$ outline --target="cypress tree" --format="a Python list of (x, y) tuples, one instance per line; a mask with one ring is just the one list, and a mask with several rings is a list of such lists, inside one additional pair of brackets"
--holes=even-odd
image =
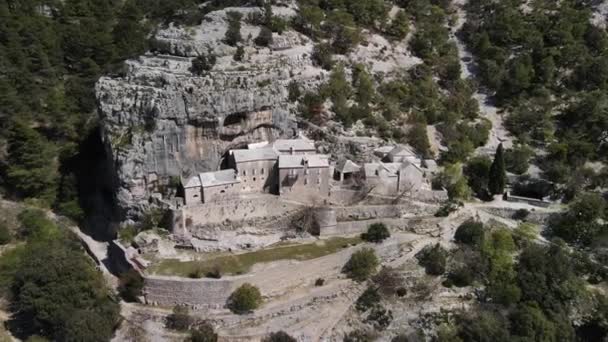
[(489, 190), (492, 194), (503, 194), (506, 183), (506, 176), (503, 147), (501, 143), (496, 150), (495, 157), (490, 169), (490, 177), (488, 186)]

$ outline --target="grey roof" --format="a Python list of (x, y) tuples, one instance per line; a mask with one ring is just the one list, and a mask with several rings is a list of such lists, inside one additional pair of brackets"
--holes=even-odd
[(415, 156), (415, 153), (410, 149), (403, 146), (396, 146), (387, 154), (391, 157), (401, 156), (404, 157), (411, 156)]
[(431, 159), (426, 159), (422, 162), (424, 163), (424, 168), (432, 172), (436, 172), (438, 170), (438, 166), (435, 160)]
[(403, 164), (401, 163), (380, 163), (381, 167), (383, 167), (391, 176), (393, 175), (397, 175), (398, 171), (402, 168), (403, 168)]
[(374, 152), (377, 155), (382, 157), (386, 155), (395, 148), (393, 147), (395, 146), (386, 145), (388, 146), (383, 146), (375, 149)]
[(288, 152), (293, 148), (294, 151), (317, 151), (314, 145), (311, 141), (304, 139), (279, 139), (273, 142), (273, 147), (277, 150), (283, 152)]
[(235, 162), (238, 163), (254, 161), (265, 160), (276, 160), (278, 155), (276, 151), (270, 148), (258, 148), (260, 149), (244, 150), (233, 150), (232, 152)]
[(240, 179), (238, 178), (235, 170), (231, 169), (226, 169), (228, 170), (224, 170), (212, 172), (208, 172), (199, 174), (200, 180), (202, 187), (210, 187), (229, 184), (240, 183)]
[(410, 164), (416, 167), (416, 165), (412, 163), (384, 163), (381, 162), (377, 163), (365, 163), (364, 165), (365, 177), (376, 177), (376, 171), (386, 171), (385, 175), (389, 177), (395, 177), (401, 169), (407, 168)]
[(199, 175), (194, 176), (190, 177), (184, 185), (184, 188), (192, 188), (199, 187), (201, 186), (200, 179)]
[(305, 164), (312, 168), (316, 168), (329, 167), (329, 161), (327, 156), (323, 155), (279, 155), (279, 169), (294, 168), (303, 168)]
[(361, 168), (361, 167), (350, 160), (346, 159), (341, 160), (336, 166), (336, 170), (342, 173), (351, 173), (358, 172)]

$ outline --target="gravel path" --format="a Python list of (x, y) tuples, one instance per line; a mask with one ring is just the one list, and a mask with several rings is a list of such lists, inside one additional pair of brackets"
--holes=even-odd
[[(505, 148), (509, 148), (513, 146), (513, 139), (509, 134), (504, 125), (503, 119), (503, 115), (496, 106), (494, 106), (488, 94), (478, 90), (473, 94), (473, 98), (479, 103), (480, 113), (482, 117), (487, 119), (492, 123), (492, 127), (487, 144), (477, 149), (475, 154), (494, 154), (496, 149), (501, 142)], [(458, 33), (466, 21), (466, 13), (463, 8), (467, 0), (454, 1), (457, 9), (456, 14), (457, 20), (450, 33), (450, 40), (456, 44), (460, 59), (461, 69), (461, 77), (465, 79), (470, 78), (475, 78), (475, 64), (473, 60), (473, 56), (464, 43)]]

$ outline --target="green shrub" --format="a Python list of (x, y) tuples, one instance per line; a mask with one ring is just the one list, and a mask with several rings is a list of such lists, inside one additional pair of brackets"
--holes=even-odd
[(222, 272), (220, 267), (216, 265), (212, 268), (212, 269), (205, 274), (205, 275), (207, 278), (220, 279), (222, 278)]
[(397, 289), (402, 285), (403, 279), (400, 275), (394, 268), (388, 267), (383, 267), (377, 274), (373, 276), (372, 281), (373, 279), (374, 284), (378, 286), (378, 290), (383, 294), (389, 296), (396, 294)]
[(410, 129), (407, 133), (407, 140), (410, 145), (421, 155), (426, 158), (432, 157), (431, 147), (428, 139), (427, 128), (426, 123), (415, 123)]
[(379, 304), (381, 300), (381, 297), (378, 291), (375, 287), (368, 287), (361, 295), (357, 300), (355, 304), (356, 309), (361, 312), (365, 312), (371, 308)]
[(144, 283), (143, 279), (137, 271), (133, 270), (130, 270), (120, 275), (120, 284), (118, 289), (119, 293), (124, 300), (128, 302), (136, 302), (142, 294)]
[(10, 242), (12, 238), (11, 233), (6, 223), (4, 222), (0, 222), (0, 245), (4, 245)]
[(473, 220), (469, 220), (460, 225), (456, 230), (454, 238), (456, 242), (465, 244), (473, 246), (481, 246), (484, 236), (484, 228), (483, 223)]
[(262, 339), (262, 342), (297, 342), (297, 339), (294, 338), (285, 332), (283, 331), (277, 331), (279, 332), (274, 332), (270, 334)]
[(217, 342), (218, 338), (218, 334), (214, 330), (213, 326), (207, 322), (203, 322), (198, 326), (190, 331), (190, 337), (189, 342)]
[(436, 217), (446, 217), (453, 212), (457, 211), (462, 205), (463, 204), (459, 203), (450, 201), (440, 207), (434, 215)]
[(387, 228), (385, 224), (381, 223), (374, 223), (368, 227), (367, 233), (362, 233), (361, 236), (362, 239), (369, 242), (379, 243), (385, 240), (390, 237), (390, 233)]
[(504, 156), (505, 163), (507, 171), (520, 175), (525, 173), (529, 167), (530, 158), (534, 155), (534, 152), (528, 147), (524, 145), (520, 145), (514, 148), (506, 150)]
[(189, 310), (186, 306), (179, 305), (174, 307), (172, 312), (166, 319), (166, 327), (173, 330), (181, 331), (185, 331), (189, 329), (192, 324), (192, 318), (190, 317)]
[(217, 59), (213, 52), (209, 51), (209, 53), (200, 55), (193, 59), (192, 64), (189, 70), (195, 75), (200, 76), (209, 71), (213, 69), (217, 61)]
[(393, 319), (393, 315), (391, 310), (388, 310), (379, 304), (378, 306), (373, 307), (366, 319), (366, 322), (371, 323), (375, 329), (380, 331), (385, 329), (389, 326)]
[(45, 212), (39, 209), (25, 209), (19, 213), (17, 217), (20, 223), (20, 235), (30, 240), (41, 240), (52, 237), (58, 234), (58, 228), (55, 223), (48, 218)]
[(297, 81), (291, 81), (288, 85), (288, 98), (290, 102), (295, 102), (299, 100), (302, 95), (302, 92), (299, 85)]
[(331, 47), (328, 44), (322, 43), (314, 46), (312, 54), (312, 59), (314, 64), (326, 70), (331, 70), (334, 64), (333, 56), (331, 51)]
[(343, 266), (343, 272), (346, 273), (348, 277), (356, 281), (360, 282), (364, 281), (370, 277), (375, 271), (379, 263), (378, 259), (373, 249), (368, 248), (364, 248), (360, 250), (355, 252), (354, 252), (348, 262)]
[(531, 212), (526, 209), (518, 209), (512, 216), (513, 219), (515, 220), (519, 220), (523, 221), (524, 220), (529, 216), (530, 213)]
[(256, 45), (264, 47), (267, 47), (272, 44), (273, 40), (272, 32), (269, 28), (264, 26), (260, 31), (259, 35), (256, 37), (254, 41)]
[(366, 330), (359, 329), (349, 332), (350, 333), (344, 335), (343, 342), (370, 342), (374, 341), (374, 337), (371, 332)]
[(234, 11), (227, 12), (228, 22), (228, 28), (225, 35), (224, 42), (231, 46), (236, 46), (236, 44), (242, 41), (242, 37), (240, 32), (241, 28), (241, 24), (242, 14)]
[(236, 50), (234, 55), (233, 56), (233, 60), (239, 62), (243, 61), (245, 53), (244, 47), (240, 45), (239, 45)]
[(416, 256), (418, 260), (420, 265), (424, 267), (427, 274), (434, 275), (438, 276), (444, 274), (446, 270), (447, 261), (448, 253), (441, 245), (437, 244), (433, 246), (429, 245), (422, 249)]
[(410, 23), (408, 15), (405, 10), (400, 10), (392, 21), (390, 25), (387, 29), (387, 35), (396, 40), (400, 40), (404, 39), (407, 35), (409, 31), (409, 23)]
[(315, 282), (315, 286), (323, 286), (325, 284), (325, 280), (322, 278), (317, 278)]
[(238, 314), (242, 314), (250, 312), (256, 309), (261, 305), (262, 301), (262, 297), (259, 289), (255, 286), (248, 283), (245, 283), (235, 290), (230, 296), (228, 305), (229, 309)]
[(472, 284), (474, 280), (474, 276), (473, 272), (471, 268), (465, 265), (458, 267), (453, 270), (448, 274), (448, 278), (452, 284), (458, 287), (463, 287), (468, 286)]

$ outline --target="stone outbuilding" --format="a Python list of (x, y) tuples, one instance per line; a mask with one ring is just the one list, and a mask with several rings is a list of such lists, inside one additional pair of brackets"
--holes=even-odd
[(403, 163), (365, 163), (363, 169), (365, 179), (368, 185), (374, 188), (374, 192), (387, 195), (400, 194), (404, 192), (415, 192), (420, 190), (427, 183), (424, 171), (413, 163), (407, 161)]
[(361, 171), (361, 167), (350, 160), (346, 159), (342, 159), (335, 167), (334, 172), (334, 180), (342, 182), (347, 182), (351, 180)]
[(304, 197), (327, 197), (329, 194), (329, 161), (327, 156), (321, 155), (280, 155), (278, 164), (279, 176), (278, 182), (280, 195)]
[(188, 178), (187, 182), (184, 183), (182, 179), (182, 184), (184, 192), (184, 199), (185, 205), (191, 205), (195, 204), (202, 203), (202, 189), (199, 175), (198, 175)]
[(414, 152), (410, 149), (406, 147), (402, 146), (395, 146), (392, 150), (388, 152), (386, 156), (384, 157), (383, 161), (390, 163), (401, 163), (407, 161), (413, 162), (419, 159)]
[(239, 186), (241, 182), (234, 169), (220, 171), (201, 173), (196, 176), (192, 177), (183, 185), (184, 189), (185, 205), (193, 205), (201, 203), (207, 203), (215, 201), (228, 196), (238, 194), (241, 190)]

